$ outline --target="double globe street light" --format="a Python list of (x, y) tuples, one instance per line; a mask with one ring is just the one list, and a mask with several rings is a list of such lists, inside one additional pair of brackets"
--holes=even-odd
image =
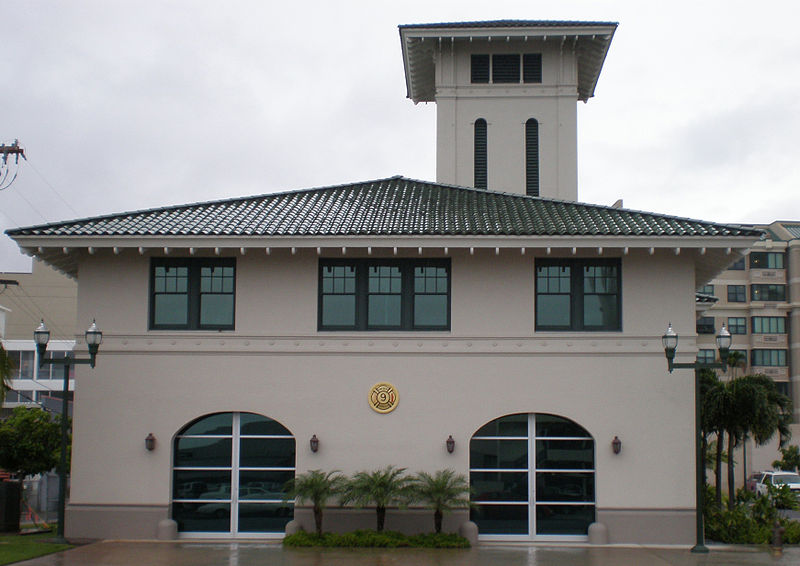
[(63, 365), (63, 380), (61, 418), (61, 447), (59, 473), (59, 487), (57, 541), (66, 542), (64, 535), (66, 496), (66, 471), (68, 438), (68, 405), (69, 377), (71, 366), (81, 364), (87, 364), (94, 368), (98, 351), (103, 337), (94, 320), (84, 334), (89, 353), (89, 358), (79, 359), (71, 352), (67, 352), (63, 358), (45, 358), (48, 343), (50, 339), (50, 332), (42, 320), (40, 324), (34, 331), (34, 336), (40, 368), (45, 365)]
[(727, 361), (731, 344), (731, 334), (723, 324), (716, 338), (716, 342), (719, 353), (720, 362), (699, 362), (679, 363), (674, 361), (679, 339), (670, 322), (667, 330), (661, 338), (668, 364), (668, 369), (671, 374), (674, 369), (695, 369), (695, 414), (696, 472), (696, 545), (690, 550), (695, 553), (707, 553), (708, 549), (704, 543), (703, 506), (703, 498), (704, 462), (701, 414), (700, 369), (719, 369), (723, 371), (727, 370)]

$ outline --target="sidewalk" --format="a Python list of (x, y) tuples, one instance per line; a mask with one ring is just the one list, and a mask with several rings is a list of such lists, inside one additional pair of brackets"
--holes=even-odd
[(19, 563), (25, 566), (303, 566), (699, 566), (800, 565), (800, 547), (785, 548), (783, 556), (773, 557), (768, 549), (742, 546), (713, 548), (708, 555), (691, 554), (688, 549), (627, 547), (568, 547), (484, 545), (468, 550), (386, 549), (284, 549), (277, 543), (148, 542), (109, 542), (97, 543)]

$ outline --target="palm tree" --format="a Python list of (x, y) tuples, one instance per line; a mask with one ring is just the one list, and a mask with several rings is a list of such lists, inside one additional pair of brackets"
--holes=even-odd
[(8, 355), (1, 342), (0, 345), (0, 407), (4, 403), (7, 391), (11, 389), (10, 381), (13, 374), (14, 368), (11, 359)]
[(299, 502), (309, 501), (312, 503), (317, 536), (322, 536), (323, 511), (329, 499), (341, 493), (346, 483), (345, 478), (336, 470), (326, 473), (319, 470), (311, 470), (288, 481), (284, 488), (287, 500), (297, 498)]
[(434, 510), (434, 525), (436, 534), (441, 532), (443, 516), (444, 512), (459, 507), (468, 507), (470, 503), (469, 498), (470, 488), (466, 477), (461, 474), (457, 474), (451, 469), (439, 470), (433, 475), (423, 472), (418, 472), (412, 480), (415, 498)]
[(700, 370), (702, 403), (701, 424), (704, 438), (711, 434), (716, 435), (715, 449), (716, 449), (714, 470), (715, 478), (715, 497), (718, 507), (722, 502), (722, 470), (724, 438), (730, 416), (730, 404), (729, 391), (712, 370)]
[(385, 522), (386, 507), (394, 504), (405, 503), (411, 494), (411, 480), (405, 474), (406, 468), (397, 468), (391, 465), (381, 470), (370, 472), (361, 471), (353, 475), (345, 489), (342, 499), (342, 503), (352, 502), (359, 506), (374, 504), (376, 508), (377, 520), (377, 532), (383, 532)]
[[(728, 436), (728, 454), (732, 454), (736, 442), (743, 442), (751, 435), (757, 446), (768, 443), (778, 433), (781, 448), (791, 436), (789, 425), (791, 423), (792, 407), (790, 399), (779, 392), (773, 380), (765, 375), (755, 374), (733, 379), (725, 385), (729, 405), (726, 421), (726, 429)], [(734, 470), (735, 462), (729, 457), (728, 468), (729, 506), (733, 505), (735, 492), (734, 479)]]

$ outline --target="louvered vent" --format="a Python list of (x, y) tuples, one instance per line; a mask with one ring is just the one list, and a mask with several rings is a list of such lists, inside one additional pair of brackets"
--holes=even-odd
[(489, 83), (489, 63), (490, 59), (488, 54), (473, 54), (471, 57), (471, 83)]
[(492, 83), (520, 83), (520, 58), (519, 54), (494, 54), (492, 57)]
[(480, 118), (475, 121), (474, 130), (474, 187), (480, 189), (487, 189), (487, 123), (485, 119)]
[(539, 196), (539, 142), (538, 121), (532, 118), (527, 120), (525, 129), (526, 159), (526, 194), (529, 196)]
[(540, 53), (527, 53), (523, 55), (523, 82), (528, 83), (542, 83), (542, 57)]

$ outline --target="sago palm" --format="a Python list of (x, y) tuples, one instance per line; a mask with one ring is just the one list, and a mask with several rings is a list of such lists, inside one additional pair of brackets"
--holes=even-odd
[(383, 469), (371, 472), (362, 471), (354, 474), (349, 481), (342, 498), (343, 503), (354, 503), (359, 506), (375, 505), (376, 509), (377, 521), (376, 528), (379, 533), (383, 531), (385, 522), (386, 508), (391, 505), (405, 503), (411, 494), (411, 479), (405, 475), (405, 468), (397, 468), (391, 465)]
[(286, 484), (285, 488), (287, 500), (295, 498), (300, 502), (308, 501), (312, 502), (316, 531), (318, 535), (322, 535), (323, 510), (331, 498), (340, 494), (345, 486), (346, 480), (337, 470), (325, 473), (320, 470), (311, 470), (297, 476)]
[(434, 527), (437, 534), (441, 532), (444, 512), (457, 508), (469, 507), (470, 503), (469, 499), (470, 487), (465, 476), (450, 469), (436, 471), (433, 475), (426, 472), (418, 472), (413, 479), (414, 498), (434, 511)]

